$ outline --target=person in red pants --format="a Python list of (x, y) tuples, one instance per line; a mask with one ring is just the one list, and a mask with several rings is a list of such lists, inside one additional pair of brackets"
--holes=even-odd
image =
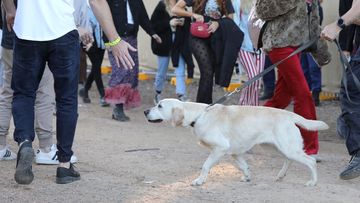
[[(312, 18), (319, 18), (317, 10), (317, 0), (312, 0), (310, 3), (303, 0), (290, 0), (288, 4), (280, 3), (283, 1), (261, 0), (257, 0), (255, 9), (260, 19), (268, 21), (264, 31), (262, 40), (263, 44), (263, 49), (267, 52), (270, 59), (273, 64), (285, 58), (293, 52), (302, 44), (308, 41), (308, 36), (300, 33), (309, 33), (308, 21), (307, 2), (313, 5)], [(293, 99), (294, 102), (294, 112), (308, 119), (316, 120), (316, 115), (315, 106), (310, 91), (303, 73), (300, 61), (300, 55), (295, 55), (278, 66), (278, 80), (275, 87), (275, 91), (273, 97), (265, 103), (265, 106), (285, 109)], [(319, 150), (318, 137), (318, 133), (304, 130), (300, 128), (301, 133), (304, 141), (304, 150), (307, 154), (313, 156), (317, 161), (321, 161), (317, 155)], [(320, 27), (316, 31), (320, 33)]]
[[(292, 100), (294, 101), (294, 112), (308, 119), (316, 120), (316, 114), (315, 107), (310, 90), (308, 86), (302, 70), (300, 59), (300, 55), (296, 55), (291, 58), (278, 66), (278, 79), (275, 88), (274, 96), (270, 99), (264, 104), (266, 106), (284, 109), (289, 105)], [(304, 140), (304, 149), (306, 153), (310, 155), (314, 155), (318, 154), (319, 147), (318, 144), (318, 132), (307, 131), (303, 129), (300, 129), (302, 136)], [(296, 47), (287, 47), (283, 48), (274, 48), (267, 54), (272, 62), (275, 63), (281, 60), (289, 55), (296, 50)]]

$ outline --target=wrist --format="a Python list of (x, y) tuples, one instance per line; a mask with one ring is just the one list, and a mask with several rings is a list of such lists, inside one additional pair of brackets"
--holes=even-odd
[(340, 17), (337, 21), (336, 24), (341, 30), (345, 29), (346, 25), (344, 19)]
[(121, 36), (119, 36), (113, 40), (106, 43), (105, 42), (105, 46), (112, 47), (117, 45), (123, 40), (119, 37)]

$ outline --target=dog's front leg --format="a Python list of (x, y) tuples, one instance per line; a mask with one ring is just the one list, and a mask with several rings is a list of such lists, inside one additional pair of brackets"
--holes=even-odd
[(217, 164), (221, 157), (226, 153), (226, 149), (218, 148), (214, 148), (216, 149), (213, 149), (209, 156), (203, 165), (201, 172), (199, 177), (193, 181), (191, 185), (194, 186), (198, 186), (203, 184), (204, 183), (205, 183), (207, 176), (211, 168), (216, 164)]
[(234, 158), (238, 168), (242, 171), (244, 175), (241, 180), (245, 182), (250, 182), (251, 178), (251, 176), (248, 164), (247, 163), (244, 158), (240, 155), (235, 155), (235, 154), (231, 156)]

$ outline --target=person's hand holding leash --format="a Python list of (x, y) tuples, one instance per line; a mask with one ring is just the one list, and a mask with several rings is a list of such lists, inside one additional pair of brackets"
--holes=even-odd
[(321, 37), (327, 40), (332, 41), (336, 39), (336, 38), (339, 34), (341, 30), (341, 28), (336, 24), (338, 23), (334, 22), (330, 24), (326, 26), (325, 26), (321, 33)]

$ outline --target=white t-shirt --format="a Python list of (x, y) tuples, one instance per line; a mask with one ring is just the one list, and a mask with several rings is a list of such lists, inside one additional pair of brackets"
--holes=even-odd
[(17, 37), (21, 39), (35, 41), (47, 41), (59, 38), (69, 32), (76, 29), (75, 21), (73, 16), (74, 10), (74, 0), (18, 0), (17, 7), (17, 11), (15, 19), (14, 27), (14, 31)]

